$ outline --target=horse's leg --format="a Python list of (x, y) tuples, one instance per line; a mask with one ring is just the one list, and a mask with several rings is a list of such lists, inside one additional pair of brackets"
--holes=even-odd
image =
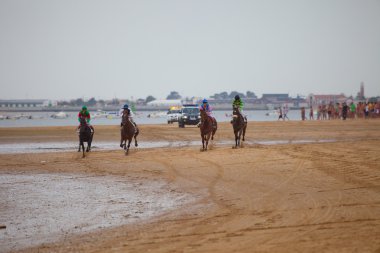
[(80, 152), (81, 144), (81, 138), (79, 134), (79, 143), (78, 152)]
[(120, 147), (124, 149), (125, 151), (126, 147), (126, 144), (127, 138), (123, 136), (124, 137), (121, 137), (120, 143)]
[(123, 143), (125, 139), (125, 135), (124, 134), (123, 129), (120, 129), (120, 147), (123, 148), (124, 147)]
[(234, 131), (235, 139), (235, 148), (239, 147), (238, 146), (238, 131)]
[(214, 136), (217, 130), (217, 124), (215, 120), (215, 128), (213, 128), (211, 139), (212, 141), (214, 138)]
[(120, 147), (123, 148), (123, 137), (121, 135), (120, 143)]
[(240, 131), (238, 133), (238, 144), (240, 148), (241, 146), (241, 136), (243, 131), (241, 128)]
[(84, 146), (84, 141), (80, 140), (78, 152), (82, 151), (81, 150), (82, 147), (82, 149), (83, 153), (85, 149)]
[(206, 145), (205, 150), (207, 151), (208, 146), (208, 142), (209, 142), (211, 136), (211, 132), (209, 132), (206, 136)]
[(135, 147), (138, 147), (137, 139), (136, 139), (139, 133), (139, 129), (137, 127), (137, 131), (135, 135), (134, 136), (135, 143)]
[(205, 148), (205, 138), (203, 134), (201, 134), (202, 142), (202, 149), (204, 152)]
[(135, 147), (138, 147), (138, 141), (137, 143), (136, 134), (134, 137), (135, 145)]
[(132, 142), (132, 137), (128, 139), (128, 144), (126, 148), (126, 154), (128, 154), (130, 146), (131, 140)]
[(89, 152), (90, 150), (91, 142), (90, 139), (87, 143), (87, 147), (86, 152)]
[(94, 136), (94, 132), (91, 132), (90, 137), (88, 140), (87, 145), (88, 152), (92, 151), (91, 150), (92, 139)]
[(90, 136), (90, 138), (88, 144), (88, 151), (91, 151), (91, 147), (94, 133), (93, 131)]
[(245, 136), (247, 125), (247, 123), (245, 123), (243, 128), (243, 132), (242, 141), (245, 141)]
[(81, 142), (82, 152), (82, 158), (86, 157), (85, 156), (85, 153), (84, 142)]

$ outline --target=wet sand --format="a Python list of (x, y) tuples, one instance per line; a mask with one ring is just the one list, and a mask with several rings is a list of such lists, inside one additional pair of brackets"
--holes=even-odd
[[(52, 153), (0, 154), (0, 176), (19, 175), (65, 175), (118, 178), (120, 182), (128, 182), (134, 185), (149, 185), (153, 182), (166, 182), (162, 186), (148, 194), (158, 201), (165, 192), (172, 192), (174, 197), (191, 196), (174, 208), (163, 210), (145, 220), (126, 216), (125, 223), (78, 232), (73, 229), (57, 234), (54, 241), (19, 249), (26, 252), (148, 252), (376, 252), (380, 251), (380, 120), (353, 120), (349, 121), (331, 121), (249, 122), (246, 139), (252, 144), (245, 144), (244, 148), (234, 149), (228, 144), (215, 144), (208, 152), (200, 152), (200, 142), (199, 129), (194, 127), (180, 129), (175, 125), (151, 125), (141, 126), (141, 141), (189, 142), (199, 141), (199, 146), (186, 145), (179, 147), (132, 149), (128, 157), (120, 150), (95, 150), (83, 159), (77, 151)], [(73, 127), (43, 128), (0, 128), (0, 143), (36, 143), (40, 142), (77, 141)], [(118, 126), (96, 126), (95, 141), (119, 142)], [(0, 219), (0, 225), (6, 225), (7, 229), (0, 229), (0, 244), (4, 246), (7, 230), (20, 228), (16, 217), (7, 217), (13, 221)], [(228, 143), (233, 137), (231, 127), (228, 123), (221, 123), (216, 134), (216, 140)], [(1, 199), (0, 214), (13, 209), (12, 205)], [(255, 141), (274, 141), (283, 140), (281, 145), (258, 145)], [(12, 191), (21, 193), (25, 188), (21, 181), (18, 186), (12, 185)], [(93, 214), (90, 201), (84, 198), (82, 204), (88, 207), (89, 214)], [(105, 218), (101, 215), (95, 215), (95, 223), (103, 224)], [(10, 187), (2, 183), (1, 192)], [(139, 211), (144, 213), (152, 209), (148, 207)], [(39, 208), (43, 209), (46, 202), (41, 202)], [(331, 142), (316, 142), (320, 140), (334, 140)], [(114, 203), (109, 202), (109, 209), (113, 208)], [(65, 203), (66, 208), (73, 203)], [(41, 219), (41, 224), (47, 223)]]

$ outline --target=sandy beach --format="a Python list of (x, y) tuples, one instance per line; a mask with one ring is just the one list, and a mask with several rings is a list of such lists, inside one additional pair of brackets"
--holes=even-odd
[[(74, 149), (68, 152), (54, 152), (19, 154), (0, 154), (0, 174), (2, 178), (0, 190), (5, 198), (0, 199), (0, 224), (7, 227), (0, 230), (0, 251), (39, 252), (272, 252), (380, 252), (380, 120), (249, 122), (244, 148), (232, 149), (233, 133), (230, 123), (221, 123), (215, 136), (215, 144), (206, 152), (200, 152), (201, 143), (199, 128), (193, 127), (179, 128), (175, 125), (140, 125), (141, 134), (138, 139), (142, 143), (138, 149), (132, 147), (128, 157), (118, 147), (120, 133), (118, 126), (96, 126), (94, 142), (115, 142), (115, 150), (93, 150), (84, 158)], [(25, 128), (0, 128), (0, 144), (78, 142), (74, 127), (29, 127)], [(26, 197), (36, 186), (42, 194), (45, 188), (54, 196), (48, 201), (31, 201), (41, 196), (22, 198), (23, 193)], [(160, 141), (171, 143), (183, 142), (182, 147), (144, 148), (143, 143)], [(84, 223), (64, 215), (74, 208), (81, 208), (83, 213), (80, 219), (89, 219)], [(33, 223), (23, 224), (27, 213), (36, 210)], [(121, 195), (124, 190), (135, 194), (133, 200)], [(63, 228), (48, 227), (61, 221)], [(130, 210), (124, 210), (124, 201)], [(61, 197), (63, 201), (51, 202)], [(38, 242), (28, 245), (28, 240)]]

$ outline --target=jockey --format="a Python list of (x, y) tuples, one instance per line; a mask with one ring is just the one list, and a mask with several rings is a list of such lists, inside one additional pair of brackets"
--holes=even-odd
[(205, 110), (205, 112), (206, 112), (208, 116), (212, 117), (212, 109), (207, 100), (208, 99), (203, 99), (202, 104), (200, 110)]
[[(232, 102), (233, 107), (236, 106), (239, 108), (240, 112), (242, 115), (245, 121), (247, 121), (247, 117), (246, 116), (243, 112), (244, 103), (243, 102), (239, 95), (235, 95), (233, 103)], [(232, 124), (232, 121), (231, 122)]]
[[(128, 119), (132, 122), (136, 129), (134, 130), (137, 131), (137, 124), (134, 122), (133, 117), (133, 113), (129, 108), (128, 104), (124, 104), (121, 110), (120, 114), (122, 118), (124, 117), (128, 117)], [(120, 125), (122, 128), (122, 121)]]
[[(204, 110), (209, 117), (211, 117), (212, 120), (214, 125), (215, 125), (215, 119), (213, 115), (212, 114), (212, 108), (209, 104), (207, 99), (203, 99), (202, 104), (200, 108), (200, 110)], [(199, 122), (198, 127), (200, 124)]]
[[(87, 106), (82, 106), (82, 108), (80, 112), (78, 114), (78, 119), (79, 123), (81, 122), (81, 118), (85, 118), (88, 125), (93, 133), (94, 129), (92, 125), (90, 125), (90, 123), (91, 117), (89, 112), (87, 108)], [(77, 129), (79, 130), (81, 125), (82, 124), (80, 124)]]

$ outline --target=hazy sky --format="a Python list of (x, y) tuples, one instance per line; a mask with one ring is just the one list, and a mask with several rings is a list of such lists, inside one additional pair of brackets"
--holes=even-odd
[(211, 0), (103, 0), (0, 0), (0, 99), (31, 98), (70, 99), (80, 97), (101, 99), (118, 98), (145, 98), (149, 95), (164, 99), (173, 89), (183, 96), (210, 96), (217, 92), (237, 90), (241, 92), (252, 91), (260, 96), (264, 93), (288, 93), (293, 96), (314, 93), (341, 93), (356, 95), (361, 82), (365, 83), (366, 95), (380, 95), (380, 0)]

